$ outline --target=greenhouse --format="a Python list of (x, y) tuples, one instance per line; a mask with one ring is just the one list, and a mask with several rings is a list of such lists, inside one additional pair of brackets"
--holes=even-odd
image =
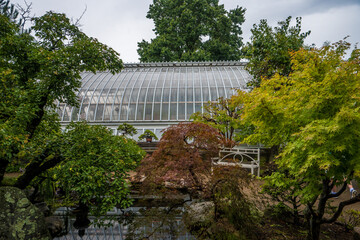
[(246, 89), (246, 84), (251, 77), (244, 67), (247, 63), (236, 61), (226, 61), (222, 62), (200, 62), (168, 63), (144, 63), (124, 64), (124, 68), (119, 74), (113, 74), (109, 72), (99, 72), (95, 74), (88, 72), (82, 73), (82, 85), (78, 92), (79, 107), (72, 107), (63, 103), (57, 104), (61, 122), (64, 127), (71, 121), (87, 120), (90, 124), (101, 124), (109, 127), (117, 134), (116, 129), (118, 125), (125, 122), (134, 125), (138, 130), (138, 134), (135, 138), (148, 128), (160, 137), (162, 129), (166, 128), (172, 124), (187, 121), (194, 112), (201, 111), (209, 101), (215, 101), (220, 97), (228, 98), (234, 94), (237, 89)]

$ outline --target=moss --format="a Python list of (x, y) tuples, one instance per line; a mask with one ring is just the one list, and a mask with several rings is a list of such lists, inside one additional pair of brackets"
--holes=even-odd
[(5, 175), (1, 183), (2, 186), (12, 186), (16, 183), (17, 179), (17, 177), (7, 177)]
[(51, 239), (51, 238), (46, 225), (43, 214), (40, 210), (30, 203), (23, 192), (19, 189), (12, 187), (1, 187), (0, 190), (0, 235), (0, 239), (10, 239), (8, 240), (23, 239), (35, 240), (42, 239)]
[(24, 198), (20, 199), (17, 203), (17, 207), (20, 208), (25, 208), (29, 206), (30, 204), (29, 200), (27, 198)]
[(5, 196), (4, 194), (6, 202), (13, 204), (15, 203), (15, 199), (12, 197), (11, 193), (7, 192), (6, 194), (5, 192)]

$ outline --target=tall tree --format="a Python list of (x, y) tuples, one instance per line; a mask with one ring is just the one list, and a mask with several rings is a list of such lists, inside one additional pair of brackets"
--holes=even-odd
[[(348, 60), (344, 60), (345, 52), (350, 49), (350, 44), (342, 41), (330, 46), (325, 46), (319, 49), (306, 50), (302, 49), (292, 55), (292, 69), (288, 77), (276, 73), (272, 79), (263, 79), (260, 87), (253, 90), (245, 104), (244, 119), (252, 122), (255, 128), (254, 133), (245, 140), (256, 142), (261, 142), (270, 146), (281, 144), (283, 147), (279, 156), (275, 161), (281, 170), (287, 174), (284, 178), (282, 174), (273, 174), (274, 182), (280, 186), (295, 184), (289, 194), (298, 197), (307, 208), (306, 214), (309, 225), (308, 239), (319, 239), (320, 227), (322, 223), (332, 223), (338, 218), (344, 207), (360, 201), (360, 196), (340, 202), (336, 209), (335, 214), (329, 217), (325, 216), (327, 200), (340, 195), (345, 190), (348, 182), (354, 178), (359, 179), (360, 173), (360, 108), (359, 103), (360, 73), (360, 49), (353, 50), (351, 56)], [(340, 185), (341, 187), (337, 194), (332, 194), (331, 190), (334, 185)]]
[(283, 76), (288, 76), (291, 71), (291, 52), (296, 51), (303, 47), (304, 47), (304, 40), (310, 33), (310, 31), (303, 33), (301, 31), (301, 18), (296, 18), (296, 26), (290, 26), (292, 17), (290, 16), (284, 21), (280, 21), (278, 26), (273, 28), (269, 25), (265, 19), (261, 20), (259, 24), (254, 24), (251, 30), (252, 35), (251, 38), (251, 42), (247, 44), (244, 50), (249, 61), (247, 67), (254, 79), (249, 84), (251, 88), (259, 87), (262, 79), (265, 78), (271, 78), (276, 73), (277, 73)]
[(156, 37), (149, 42), (144, 40), (138, 43), (138, 52), (140, 56), (140, 61), (144, 62), (159, 61), (193, 61), (216, 60), (237, 60), (241, 58), (242, 37), (241, 39), (242, 30), (240, 26), (245, 20), (244, 15), (245, 11), (242, 7), (238, 7), (229, 11), (225, 10), (223, 5), (219, 5), (219, 0), (154, 0), (153, 4), (151, 4), (146, 18), (153, 19), (155, 26), (154, 30)]
[[(32, 18), (31, 32), (22, 31), (17, 23), (17, 19), (10, 18), (7, 14), (0, 14), (0, 96), (0, 183), (3, 178), (5, 170), (9, 163), (16, 159), (24, 157), (24, 150), (36, 147), (38, 151), (28, 152), (31, 156), (23, 177), (19, 178), (16, 184), (19, 188), (24, 188), (39, 174), (55, 166), (63, 160), (58, 148), (54, 148), (56, 142), (51, 140), (59, 131), (58, 119), (54, 114), (54, 101), (66, 102), (71, 105), (78, 105), (75, 91), (81, 86), (80, 73), (84, 71), (110, 70), (112, 72), (119, 72), (122, 68), (122, 62), (119, 58), (119, 54), (112, 49), (92, 38), (87, 36), (76, 26), (63, 14), (47, 12), (44, 16)], [(48, 135), (42, 134), (47, 130)]]

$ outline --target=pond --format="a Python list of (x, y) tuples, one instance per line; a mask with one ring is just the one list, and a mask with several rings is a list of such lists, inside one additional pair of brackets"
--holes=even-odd
[[(69, 216), (69, 208), (59, 208), (54, 215), (62, 216), (67, 227), (67, 234), (54, 239), (59, 240), (73, 240), (77, 239), (102, 240), (110, 240), (141, 239), (166, 240), (191, 240), (196, 239), (188, 233), (182, 220), (183, 209), (179, 208), (170, 213), (164, 208), (153, 208), (149, 209), (138, 207), (132, 207), (124, 210), (116, 208), (107, 213), (106, 220), (102, 221), (105, 226), (98, 226), (92, 225), (86, 229), (80, 230), (73, 227), (75, 221), (74, 217)], [(94, 221), (95, 219), (90, 217), (90, 221)]]

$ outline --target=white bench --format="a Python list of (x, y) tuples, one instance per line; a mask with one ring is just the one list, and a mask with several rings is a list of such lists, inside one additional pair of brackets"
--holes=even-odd
[(248, 148), (235, 147), (231, 148), (222, 148), (219, 152), (219, 157), (212, 158), (212, 164), (215, 166), (240, 166), (244, 168), (250, 169), (252, 174), (254, 175), (254, 170), (257, 169), (257, 176), (260, 176), (260, 148)]

